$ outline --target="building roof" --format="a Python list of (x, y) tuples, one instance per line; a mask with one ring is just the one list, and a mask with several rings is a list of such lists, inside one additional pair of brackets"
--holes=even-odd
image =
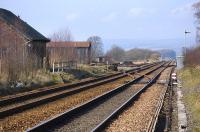
[(59, 48), (64, 47), (70, 47), (83, 48), (87, 48), (91, 46), (91, 42), (85, 42), (87, 41), (83, 42), (51, 42), (47, 43), (47, 47), (61, 47)]
[(0, 8), (0, 20), (4, 21), (6, 23), (10, 26), (15, 30), (20, 33), (24, 37), (30, 41), (49, 41), (49, 39), (48, 39), (41, 34), (32, 27), (22, 20), (17, 16), (11, 12), (7, 10)]

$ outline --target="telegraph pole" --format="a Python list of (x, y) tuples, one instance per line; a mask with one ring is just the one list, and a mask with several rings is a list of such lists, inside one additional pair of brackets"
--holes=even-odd
[(190, 32), (185, 30), (184, 35), (185, 33), (185, 41), (184, 39), (185, 43), (183, 49), (183, 53), (184, 51), (183, 55), (184, 57), (186, 53), (186, 49), (187, 41), (186, 40), (187, 34), (192, 33)]
[(176, 57), (177, 61), (178, 68), (182, 68), (183, 66), (183, 60), (186, 54), (186, 47), (187, 43), (186, 38), (187, 40), (187, 34), (192, 33), (190, 32), (185, 30), (184, 35), (184, 43), (182, 49), (182, 53), (183, 51), (182, 55), (180, 55)]

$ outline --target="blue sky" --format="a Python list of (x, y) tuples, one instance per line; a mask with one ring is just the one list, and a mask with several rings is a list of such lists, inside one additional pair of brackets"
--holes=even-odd
[(153, 39), (168, 39), (172, 38), (174, 39), (178, 38), (180, 39), (184, 39), (184, 30), (186, 29), (192, 32), (190, 35), (190, 39), (194, 39), (195, 33), (195, 20), (193, 16), (193, 12), (191, 6), (197, 0), (0, 0), (0, 7), (7, 9), (15, 13), (16, 15), (20, 15), (21, 18), (47, 37), (54, 32), (64, 28), (69, 28), (73, 35), (75, 40), (86, 40), (89, 36), (93, 35), (97, 35), (105, 39), (144, 39), (148, 40)]

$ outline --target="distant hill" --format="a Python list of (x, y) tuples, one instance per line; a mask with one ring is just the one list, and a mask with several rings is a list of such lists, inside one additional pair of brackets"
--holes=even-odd
[(162, 59), (168, 58), (175, 59), (176, 59), (176, 52), (173, 50), (168, 49), (164, 49), (162, 50), (158, 50), (158, 51), (160, 54)]
[(154, 51), (147, 49), (141, 49), (136, 48), (126, 51), (125, 59), (127, 60), (131, 60), (133, 61), (138, 60), (142, 60), (153, 59), (158, 58), (160, 57), (160, 53), (156, 51)]
[[(151, 40), (133, 39), (103, 39), (104, 45), (104, 49), (105, 51), (109, 50), (112, 46), (112, 45), (116, 45), (125, 49), (125, 50), (129, 50), (135, 48), (151, 49), (154, 50), (171, 49), (172, 49), (177, 53), (175, 54), (180, 55), (181, 53), (182, 48), (184, 45), (184, 38), (182, 39), (167, 39)], [(192, 40), (188, 43), (191, 43), (187, 45), (195, 44), (193, 43), (195, 43), (195, 39), (191, 38)], [(194, 41), (192, 41), (193, 39)]]

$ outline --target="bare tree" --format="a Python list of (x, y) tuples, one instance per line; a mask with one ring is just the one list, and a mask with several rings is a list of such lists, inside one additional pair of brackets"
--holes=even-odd
[(196, 25), (197, 23), (196, 28), (196, 39), (197, 43), (200, 43), (200, 2), (196, 2), (198, 3), (193, 4), (193, 7), (195, 11), (194, 15), (196, 18)]
[(67, 28), (68, 29), (61, 30), (52, 34), (53, 35), (50, 35), (51, 40), (55, 42), (68, 41), (72, 41), (73, 39), (73, 37), (70, 30)]
[(87, 41), (91, 42), (92, 44), (91, 52), (91, 56), (92, 58), (90, 59), (94, 59), (95, 58), (103, 55), (103, 44), (102, 39), (98, 36), (92, 36), (90, 37), (89, 37)]
[(184, 66), (195, 66), (200, 64), (200, 58), (199, 60), (200, 52), (200, 46), (192, 48), (190, 48), (186, 49), (186, 53), (184, 59)]
[[(200, 46), (198, 46), (191, 48), (187, 48), (185, 51), (184, 62), (184, 66), (192, 66), (199, 65), (200, 63), (200, 58), (199, 60), (200, 52)], [(194, 15), (196, 19), (196, 41), (199, 45), (200, 43), (200, 1), (198, 2), (194, 4), (193, 3), (193, 7), (195, 11)]]
[(123, 61), (125, 56), (125, 50), (122, 48), (115, 45), (113, 45), (111, 49), (108, 51), (107, 50), (106, 56), (111, 57), (113, 60), (118, 61)]
[[(61, 62), (76, 61), (77, 57), (77, 55), (76, 48), (72, 47), (67, 47), (63, 48), (57, 47), (47, 47), (47, 56), (48, 60), (47, 60), (49, 65), (52, 65), (53, 62)], [(56, 44), (61, 44), (63, 42), (69, 42), (73, 41), (73, 37), (70, 30), (68, 29), (64, 29), (66, 30), (61, 30), (57, 32), (56, 32), (51, 35), (50, 36), (51, 41), (56, 42), (58, 43)]]

